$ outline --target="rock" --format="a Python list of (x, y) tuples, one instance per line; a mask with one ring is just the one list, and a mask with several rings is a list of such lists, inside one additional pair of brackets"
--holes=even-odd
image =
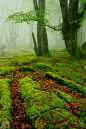
[(11, 127), (10, 128), (10, 123), (7, 119), (1, 123), (1, 125), (0, 129), (10, 129)]

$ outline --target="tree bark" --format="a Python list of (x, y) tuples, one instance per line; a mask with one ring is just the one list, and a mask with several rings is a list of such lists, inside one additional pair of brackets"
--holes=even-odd
[[(82, 58), (86, 57), (84, 52), (79, 46), (77, 42), (77, 29), (80, 27), (79, 22), (79, 17), (78, 8), (78, 4), (79, 0), (71, 0), (69, 4), (69, 9), (67, 6), (67, 1), (65, 0), (60, 0), (60, 4), (62, 12), (63, 22), (62, 28), (63, 38), (65, 42), (66, 48), (69, 53), (71, 57), (76, 58)], [(69, 21), (70, 23), (73, 19), (74, 21), (77, 20), (77, 23), (74, 23), (70, 24)]]
[[(37, 41), (38, 47), (37, 45), (38, 49), (37, 47), (38, 54), (37, 52), (38, 56), (51, 56), (51, 55), (48, 48), (48, 39), (46, 29), (44, 23), (39, 23), (39, 21), (37, 21)], [(45, 10), (45, 0), (39, 0), (38, 2), (38, 6), (37, 4), (37, 0), (33, 0), (34, 4), (35, 11), (36, 10)], [(43, 17), (44, 19), (44, 15), (43, 13), (40, 17)], [(36, 15), (39, 17), (39, 15), (37, 13)]]
[(34, 50), (37, 56), (38, 56), (37, 44), (35, 38), (34, 33), (32, 31), (32, 36), (34, 44)]

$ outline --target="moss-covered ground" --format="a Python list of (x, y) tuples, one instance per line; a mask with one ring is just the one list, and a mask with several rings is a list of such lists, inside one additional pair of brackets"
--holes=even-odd
[(11, 50), (6, 50), (5, 54), (2, 58), (2, 53), (0, 56), (0, 125), (2, 128), (2, 122), (6, 120), (7, 119), (10, 123), (11, 127), (9, 128), (13, 129), (17, 128), (18, 129), (22, 128), (25, 129), (80, 129), (85, 129), (86, 127), (86, 59), (80, 60), (74, 60), (70, 58), (68, 53), (66, 52), (51, 50), (52, 57), (37, 57), (34, 53), (33, 51), (28, 51), (28, 49), (23, 49), (19, 48), (21, 49)]

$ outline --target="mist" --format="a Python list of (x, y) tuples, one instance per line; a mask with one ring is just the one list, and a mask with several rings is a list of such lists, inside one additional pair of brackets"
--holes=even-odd
[[(19, 47), (25, 47), (29, 49), (34, 49), (34, 45), (32, 37), (32, 32), (34, 32), (36, 40), (37, 40), (37, 22), (32, 20), (30, 25), (25, 22), (21, 23), (13, 24), (12, 26), (12, 21), (5, 23), (7, 17), (10, 15), (14, 14), (16, 12), (20, 12), (22, 11), (26, 13), (32, 10), (34, 10), (33, 1), (31, 0), (14, 0), (16, 1), (10, 0), (1, 0), (0, 3), (0, 23), (1, 21), (0, 28), (0, 44), (2, 45), (6, 45), (7, 48), (9, 48), (10, 43), (12, 48), (13, 47), (13, 41), (12, 37), (17, 37), (15, 38), (16, 46)], [(59, 0), (53, 2), (48, 0), (46, 2), (46, 10), (50, 10), (47, 12), (51, 15), (44, 16), (49, 20), (50, 25), (56, 26), (57, 25), (62, 22), (62, 15)], [(47, 27), (46, 26), (48, 37), (48, 41), (49, 49), (65, 49), (65, 44), (63, 38), (62, 40), (62, 36), (61, 32), (57, 31), (55, 31)], [(80, 47), (82, 44), (86, 39), (85, 33), (86, 23), (84, 24), (82, 24), (82, 26), (78, 31), (78, 43)]]

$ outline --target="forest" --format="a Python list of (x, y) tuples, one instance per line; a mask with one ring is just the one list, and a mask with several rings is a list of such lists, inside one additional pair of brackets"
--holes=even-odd
[(0, 129), (86, 129), (86, 0), (13, 0), (0, 0), (0, 56)]

